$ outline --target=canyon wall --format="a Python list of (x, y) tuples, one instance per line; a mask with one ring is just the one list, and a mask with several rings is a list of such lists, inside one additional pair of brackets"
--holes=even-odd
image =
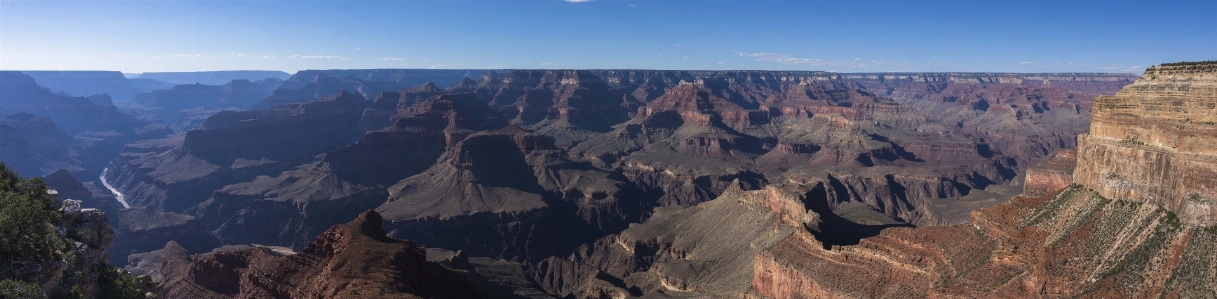
[(1177, 214), (1188, 225), (1211, 225), (1217, 223), (1217, 147), (1213, 146), (1217, 136), (1217, 62), (1154, 66), (1135, 83), (1124, 88), (1114, 96), (1096, 98), (1089, 135), (1079, 136), (1078, 165), (1074, 180), (1078, 183), (1095, 190), (1104, 197), (1154, 204), (1164, 207)]
[(1217, 141), (1213, 128), (1217, 62), (1169, 64), (1150, 68), (1141, 79), (1112, 96), (1101, 96), (1095, 101), (1090, 134), (1079, 135), (1077, 151), (1061, 151), (1047, 161), (1028, 170), (1022, 196), (971, 213), (970, 223), (942, 227), (885, 229), (876, 237), (862, 239), (855, 245), (838, 246), (822, 242), (815, 232), (799, 232), (756, 255), (752, 286), (744, 298), (908, 298), (912, 297), (1121, 298), (1201, 298), (1217, 293), (1214, 247), (1217, 241), (1211, 206), (1215, 173), (1213, 150), (1203, 146)]

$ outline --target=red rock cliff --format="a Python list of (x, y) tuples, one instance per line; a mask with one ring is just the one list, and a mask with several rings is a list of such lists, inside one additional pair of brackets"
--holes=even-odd
[(1097, 97), (1094, 105), (1090, 134), (1079, 136), (1078, 167), (1074, 175), (1074, 181), (1095, 190), (1105, 197), (1153, 204), (1162, 206), (1178, 214), (1184, 223), (1195, 225), (1211, 225), (1217, 223), (1217, 147), (1213, 146), (1217, 140), (1217, 62), (1173, 64), (1152, 67), (1138, 80), (1111, 97)]

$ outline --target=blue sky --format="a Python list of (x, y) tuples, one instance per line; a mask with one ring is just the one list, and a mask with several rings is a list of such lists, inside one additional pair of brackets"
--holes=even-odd
[(1217, 60), (1217, 1), (699, 1), (599, 0), (583, 2), (556, 0), (502, 1), (24, 1), (0, 0), (0, 70), (116, 70), (126, 72), (261, 69), (293, 72), (304, 69), (371, 68), (532, 68), (828, 70), (843, 72), (916, 71), (1079, 72), (1139, 72), (1152, 64), (1189, 60)]

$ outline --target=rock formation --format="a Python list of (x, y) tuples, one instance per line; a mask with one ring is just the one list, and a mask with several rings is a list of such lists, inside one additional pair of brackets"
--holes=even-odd
[[(163, 244), (173, 235), (213, 235), (225, 244), (257, 244), (302, 250), (329, 227), (370, 208), (384, 215), (389, 236), (414, 240), (422, 246), (458, 251), (470, 260), (474, 277), (514, 280), (506, 293), (587, 296), (726, 296), (749, 290), (756, 256), (799, 237), (818, 247), (851, 248), (890, 227), (965, 222), (971, 210), (994, 205), (1020, 192), (1043, 195), (1070, 184), (1069, 153), (1051, 154), (1074, 145), (1072, 135), (1085, 130), (1092, 93), (1112, 93), (1128, 76), (1081, 74), (1051, 79), (1072, 84), (1028, 85), (1025, 78), (1047, 75), (947, 74), (926, 81), (853, 79), (855, 75), (818, 72), (705, 71), (596, 71), (552, 70), (489, 72), (477, 80), (461, 75), (447, 89), (434, 82), (402, 87), (410, 72), (391, 70), (301, 71), (258, 104), (267, 110), (221, 112), (207, 118), (200, 129), (162, 139), (132, 143), (112, 166), (111, 180), (135, 207), (124, 222), (132, 236)], [(132, 270), (151, 274), (153, 264), (188, 264), (181, 251), (207, 251), (178, 240), (158, 253), (150, 248), (125, 249)], [(238, 260), (271, 260), (272, 253), (215, 254), (215, 261), (239, 255)], [(205, 292), (189, 287), (187, 292), (238, 294), (245, 291), (210, 289)], [(166, 226), (141, 223), (164, 218)]]
[(164, 288), (160, 295), (169, 298), (459, 298), (480, 298), (467, 272), (447, 268), (437, 263), (427, 261), (426, 251), (411, 242), (386, 237), (381, 227), (381, 216), (375, 212), (367, 211), (350, 223), (335, 226), (319, 236), (301, 252), (286, 255), (261, 247), (233, 250), (221, 250), (214, 253), (189, 256), (184, 249), (172, 242), (162, 250), (161, 277)]
[(248, 109), (271, 93), (281, 83), (279, 79), (270, 78), (252, 82), (248, 80), (240, 79), (219, 85), (187, 84), (176, 85), (171, 88), (154, 90), (148, 93), (141, 93), (136, 95), (131, 104), (136, 105), (131, 109), (144, 113), (155, 115), (177, 132), (183, 132), (195, 129), (203, 123), (209, 116), (224, 110), (233, 110)]
[(1124, 88), (1114, 96), (1097, 98), (1089, 134), (1079, 136), (1078, 168), (1074, 175), (1074, 181), (1093, 189), (1106, 198), (1129, 200), (1161, 206), (1177, 214), (1186, 225), (1217, 225), (1217, 159), (1217, 149), (1213, 146), (1217, 135), (1217, 62), (1166, 64), (1149, 68), (1137, 82)]
[(172, 84), (158, 81), (154, 82), (131, 80), (125, 77), (121, 72), (115, 71), (21, 71), (27, 75), (38, 81), (40, 85), (58, 93), (62, 92), (72, 96), (86, 96), (106, 94), (121, 102), (129, 101), (135, 94), (152, 90), (158, 88), (166, 88)]
[(376, 209), (386, 217), (395, 236), (415, 239), (433, 246), (462, 250), (472, 254), (527, 260), (537, 260), (560, 253), (610, 232), (624, 228), (627, 223), (640, 220), (648, 203), (639, 203), (628, 183), (616, 180), (611, 173), (592, 167), (589, 163), (570, 160), (543, 136), (511, 126), (503, 129), (472, 134), (452, 146), (435, 165), (419, 174), (403, 180), (390, 187), (388, 201)]
[(126, 195), (127, 201), (136, 206), (150, 205), (171, 212), (180, 212), (208, 198), (211, 192), (229, 184), (283, 171), (311, 159), (316, 155), (339, 148), (358, 139), (364, 133), (356, 130), (362, 112), (368, 103), (360, 96), (348, 93), (340, 93), (324, 100), (283, 106), (278, 109), (255, 111), (225, 111), (208, 118), (201, 129), (160, 141), (129, 145), (126, 152), (116, 161), (111, 182)]
[(83, 97), (71, 97), (54, 94), (49, 90), (40, 86), (33, 78), (20, 72), (5, 71), (0, 73), (0, 109), (12, 113), (23, 112), (47, 117), (63, 128), (70, 134), (100, 142), (104, 141), (119, 145), (138, 140), (163, 137), (170, 132), (165, 126), (119, 112), (115, 106), (100, 106)]
[(57, 298), (93, 298), (97, 296), (110, 298), (128, 291), (141, 296), (147, 291), (136, 290), (134, 284), (125, 290), (115, 286), (119, 279), (134, 283), (134, 278), (117, 269), (107, 265), (108, 253), (106, 249), (113, 242), (113, 232), (106, 214), (96, 208), (81, 208), (81, 201), (73, 199), (60, 200), (56, 191), (46, 188), (41, 179), (24, 179), (0, 162), (0, 224), (0, 237), (4, 240), (0, 247), (0, 297), (11, 298), (36, 298), (50, 296)]
[(1098, 97), (1093, 114), (1092, 134), (1079, 136), (1079, 151), (1063, 151), (1047, 162), (1028, 171), (1025, 194), (999, 205), (974, 211), (968, 224), (926, 228), (897, 228), (885, 230), (878, 236), (861, 240), (857, 245), (837, 246), (819, 241), (817, 234), (798, 232), (756, 256), (751, 291), (744, 297), (757, 298), (858, 297), (879, 298), (938, 297), (1120, 297), (1125, 298), (1204, 297), (1217, 292), (1213, 262), (1217, 257), (1211, 249), (1217, 242), (1217, 236), (1207, 220), (1202, 200), (1192, 200), (1193, 205), (1182, 205), (1184, 194), (1210, 192), (1202, 188), (1205, 176), (1196, 172), (1174, 172), (1176, 165), (1200, 165), (1189, 159), (1203, 159), (1204, 150), (1186, 146), (1187, 142), (1212, 142), (1214, 136), (1203, 135), (1204, 127), (1188, 127), (1188, 115), (1204, 115), (1204, 110), (1189, 110), (1183, 107), (1203, 107), (1205, 101), (1212, 102), (1211, 77), (1217, 70), (1212, 63), (1182, 63), (1151, 67), (1141, 79), (1111, 97)]

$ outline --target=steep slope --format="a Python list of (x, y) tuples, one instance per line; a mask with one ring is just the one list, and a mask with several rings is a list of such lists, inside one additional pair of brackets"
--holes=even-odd
[(159, 296), (171, 298), (369, 298), (480, 298), (469, 276), (462, 271), (449, 269), (437, 263), (427, 261), (426, 252), (412, 242), (386, 237), (381, 227), (381, 216), (369, 210), (350, 223), (335, 226), (319, 236), (300, 253), (283, 255), (262, 247), (233, 250), (223, 250), (209, 254), (190, 256), (175, 243), (170, 243), (162, 251), (162, 265), (160, 270), (164, 287)]
[(299, 71), (290, 78), (283, 81), (270, 96), (252, 107), (256, 109), (269, 109), (279, 104), (291, 103), (312, 100), (332, 94), (344, 89), (354, 93), (358, 93), (367, 98), (375, 98), (383, 92), (401, 90), (431, 82), (441, 86), (446, 86), (457, 83), (472, 73), (479, 74), (486, 70), (428, 70), (406, 69), (375, 69), (373, 70), (309, 70)]
[(273, 89), (282, 82), (277, 79), (271, 78), (253, 82), (241, 79), (219, 85), (187, 84), (176, 85), (169, 89), (154, 90), (148, 93), (141, 93), (134, 96), (133, 104), (139, 105), (131, 108), (141, 113), (154, 114), (177, 132), (183, 132), (195, 129), (199, 126), (210, 116), (222, 110), (230, 110), (247, 109), (271, 93)]
[(1217, 257), (1209, 248), (1217, 244), (1217, 235), (1210, 229), (1185, 226), (1168, 210), (1151, 205), (1105, 199), (1081, 186), (1074, 186), (1054, 197), (1040, 198), (1018, 197), (1007, 203), (974, 212), (971, 224), (928, 228), (884, 230), (880, 236), (864, 240), (858, 245), (824, 249), (824, 245), (807, 235), (791, 237), (756, 257), (753, 287), (757, 294), (770, 298), (839, 297), (900, 298), (944, 296), (981, 297), (999, 296), (1004, 297), (1202, 297), (1217, 291), (1217, 281), (1213, 281), (1212, 261)]
[[(132, 144), (112, 168), (111, 179), (136, 207), (122, 225), (143, 234), (144, 242), (165, 244), (168, 235), (213, 234), (224, 244), (258, 244), (301, 249), (327, 228), (369, 208), (384, 215), (390, 236), (413, 239), (423, 246), (459, 251), (495, 277), (523, 282), (514, 285), (541, 288), (556, 295), (721, 296), (747, 290), (755, 256), (789, 235), (802, 235), (822, 247), (856, 244), (890, 226), (962, 223), (973, 208), (995, 205), (1024, 189), (1022, 174), (1028, 173), (1027, 191), (1051, 193), (1068, 184), (1058, 169), (1027, 170), (1031, 164), (1050, 159), (1048, 150), (1072, 146), (1057, 139), (1084, 126), (1084, 92), (1016, 84), (959, 81), (917, 101), (895, 100), (844, 75), (822, 72), (702, 71), (584, 71), (550, 70), (491, 72), (476, 81), (465, 76), (446, 90), (431, 82), (412, 87), (398, 86), (407, 72), (388, 70), (305, 71), (282, 84), (263, 104), (283, 100), (270, 110), (221, 112), (207, 119), (202, 128), (175, 137)], [(160, 253), (142, 253), (130, 257), (135, 269), (145, 269)], [(327, 100), (303, 102), (340, 88), (353, 89)], [(728, 250), (712, 250), (718, 244), (732, 244)], [(967, 100), (945, 100), (954, 95), (967, 95)], [(632, 252), (615, 241), (634, 243)], [(371, 102), (358, 97), (360, 93), (376, 96)]]
[(340, 93), (327, 99), (284, 106), (273, 110), (251, 111), (225, 111), (208, 118), (201, 129), (160, 141), (129, 145), (119, 159), (112, 163), (109, 180), (126, 196), (128, 202), (135, 206), (149, 205), (171, 212), (180, 212), (208, 198), (213, 190), (232, 183), (280, 172), (322, 153), (339, 148), (357, 140), (364, 133), (356, 128), (363, 111), (369, 103), (360, 96), (348, 93)]
[[(815, 234), (799, 232), (756, 256), (750, 297), (777, 298), (835, 297), (840, 298), (979, 297), (1190, 298), (1206, 297), (1217, 292), (1217, 281), (1213, 281), (1217, 231), (1204, 222), (1205, 210), (1177, 205), (1180, 195), (1157, 197), (1122, 191), (1137, 190), (1134, 186), (1163, 186), (1165, 182), (1203, 182), (1203, 178), (1167, 171), (1154, 176), (1139, 175), (1136, 169), (1162, 169), (1168, 165), (1196, 165), (1185, 161), (1204, 155), (1187, 153), (1176, 156), (1162, 144), (1122, 141), (1109, 136), (1128, 137), (1124, 133), (1186, 128), (1185, 124), (1163, 128), (1157, 122), (1175, 123), (1189, 114), (1186, 109), (1160, 110), (1141, 108), (1156, 103), (1174, 103), (1177, 108), (1210, 101), (1213, 94), (1208, 78), (1217, 70), (1210, 63), (1165, 65), (1149, 69), (1141, 79), (1121, 90), (1115, 97), (1098, 97), (1093, 115), (1092, 135), (1078, 136), (1082, 145), (1076, 153), (1066, 151), (1028, 172), (1026, 192), (1034, 197), (1017, 197), (999, 205), (974, 211), (968, 224), (926, 228), (894, 228), (850, 246), (835, 246), (818, 241)], [(1214, 138), (1195, 133), (1195, 142), (1212, 142)], [(1197, 191), (1181, 184), (1182, 194)], [(1139, 117), (1146, 118), (1136, 123), (1127, 120)], [(1152, 90), (1147, 96), (1133, 96)]]
[(1213, 145), (1217, 138), (1217, 117), (1214, 113), (1217, 102), (1217, 62), (1166, 64), (1148, 69), (1137, 82), (1124, 88), (1114, 96), (1096, 98), (1090, 133), (1079, 137), (1078, 166), (1074, 181), (1095, 189), (1102, 196), (1161, 206), (1177, 214), (1188, 225), (1217, 225), (1217, 152)]
[(430, 168), (390, 187), (388, 201), (376, 209), (386, 216), (395, 236), (415, 239), (427, 246), (462, 250), (473, 255), (485, 255), (520, 260), (538, 260), (551, 255), (566, 252), (582, 243), (624, 228), (627, 223), (640, 221), (648, 204), (639, 201), (633, 188), (610, 173), (592, 167), (589, 163), (570, 159), (543, 136), (529, 132), (516, 126), (502, 129), (475, 133), (456, 144)]
[(517, 70), (501, 75), (490, 73), (484, 76), (474, 89), (475, 93), (509, 118), (511, 122), (554, 138), (560, 146), (569, 146), (592, 138), (600, 133), (610, 131), (611, 127), (628, 119), (632, 102), (619, 89), (613, 88), (591, 71), (579, 70), (550, 71), (538, 70)]
[(109, 220), (104, 212), (93, 208), (82, 209), (80, 201), (72, 199), (61, 200), (53, 190), (47, 189), (41, 178), (24, 179), (0, 162), (0, 220), (0, 239), (5, 240), (0, 245), (0, 298), (45, 298), (49, 296), (56, 298), (142, 298), (147, 289), (141, 290), (135, 278), (107, 265), (107, 247), (111, 245), (113, 238)]
[[(374, 208), (383, 203), (388, 195), (386, 187), (429, 168), (446, 149), (473, 132), (500, 127), (506, 123), (493, 115), (493, 111), (471, 94), (435, 96), (415, 105), (411, 105), (397, 116), (392, 126), (366, 133), (360, 141), (324, 154), (314, 162), (303, 164), (274, 176), (261, 176), (246, 182), (234, 183), (216, 191), (212, 197), (193, 210), (205, 223), (208, 229), (233, 242), (271, 244), (300, 248), (327, 228), (363, 211)], [(364, 110), (363, 116), (374, 115), (375, 107)], [(258, 229), (268, 225), (278, 226), (277, 230)]]
[(88, 96), (102, 94), (107, 94), (111, 96), (117, 101), (124, 102), (129, 100), (137, 93), (150, 91), (158, 86), (171, 85), (164, 82), (157, 82), (137, 81), (128, 79), (121, 72), (115, 71), (20, 71), (40, 82), (40, 86), (47, 88), (55, 92), (61, 92), (73, 96)]
[(771, 186), (764, 190), (744, 191), (736, 187), (724, 192), (719, 198), (693, 207), (659, 207), (653, 217), (622, 232), (582, 246), (569, 255), (553, 257), (540, 262), (529, 271), (541, 287), (551, 294), (581, 298), (592, 298), (637, 296), (654, 298), (673, 297), (733, 297), (748, 290), (754, 256), (761, 250), (769, 247), (802, 229), (805, 222), (813, 227), (819, 223), (818, 215), (805, 210), (801, 198), (793, 197)]
[(133, 141), (154, 138), (161, 138), (171, 132), (163, 125), (145, 120), (120, 112), (113, 106), (100, 106), (83, 97), (70, 97), (53, 94), (50, 90), (42, 87), (31, 77), (20, 72), (0, 71), (0, 110), (9, 113), (23, 112), (47, 117), (76, 137), (95, 142), (107, 142), (118, 145)]
[(48, 118), (23, 113), (8, 115), (0, 115), (0, 161), (5, 163), (18, 172), (34, 175), (46, 175), (59, 169), (67, 169), (78, 172), (84, 171), (91, 166), (97, 166), (98, 161), (91, 161), (92, 156), (87, 156), (83, 150), (85, 145), (72, 137)]

